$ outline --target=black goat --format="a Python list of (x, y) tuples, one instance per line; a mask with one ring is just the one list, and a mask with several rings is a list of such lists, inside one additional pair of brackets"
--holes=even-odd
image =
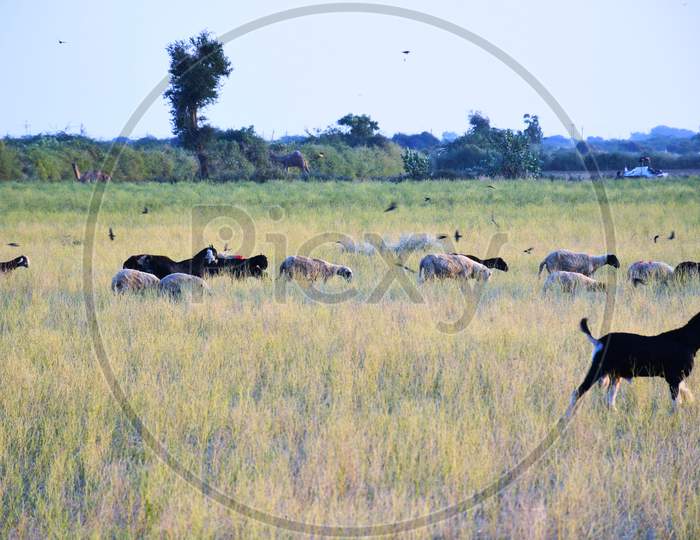
[[(475, 256), (471, 255), (466, 255), (462, 254), (462, 255), (491, 269), (496, 269), (504, 272), (508, 272), (508, 266), (506, 262), (500, 257), (485, 259), (481, 259)], [(458, 253), (453, 253), (456, 255)]]
[(684, 283), (693, 280), (698, 280), (700, 283), (700, 262), (686, 261), (678, 264), (674, 269), (672, 279), (678, 283)]
[(129, 257), (123, 264), (123, 269), (133, 269), (153, 274), (161, 279), (169, 274), (178, 273), (183, 273), (193, 275), (198, 277), (202, 277), (207, 268), (217, 264), (217, 250), (212, 246), (202, 250), (189, 259), (177, 262), (165, 256), (159, 255), (142, 254)]
[(253, 277), (262, 277), (268, 266), (268, 260), (265, 255), (261, 254), (248, 258), (218, 255), (216, 266), (206, 267), (206, 272), (213, 275), (217, 275), (226, 273), (236, 278)]
[(0, 273), (6, 273), (11, 271), (19, 267), (29, 268), (29, 259), (23, 255), (16, 258), (6, 262), (0, 262)]
[(580, 321), (580, 328), (594, 346), (591, 366), (581, 385), (573, 392), (569, 409), (569, 415), (578, 400), (597, 381), (605, 386), (609, 385), (608, 396), (608, 406), (614, 409), (616, 396), (622, 377), (630, 381), (634, 377), (663, 377), (669, 385), (674, 411), (683, 398), (690, 402), (694, 397), (683, 381), (691, 374), (694, 363), (694, 357), (700, 347), (700, 312), (682, 327), (653, 336), (646, 336), (630, 333), (611, 333), (597, 339), (592, 336), (585, 318)]

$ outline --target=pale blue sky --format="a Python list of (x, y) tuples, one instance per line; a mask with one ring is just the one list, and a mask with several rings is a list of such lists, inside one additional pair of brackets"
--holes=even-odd
[[(225, 128), (252, 125), (267, 137), (326, 127), (347, 112), (367, 113), (379, 121), (383, 133), (431, 131), (438, 136), (445, 130), (464, 132), (468, 110), (482, 110), (498, 127), (520, 127), (523, 112), (539, 114), (546, 134), (566, 131), (543, 101), (506, 67), (475, 46), (433, 28), (400, 19), (377, 15), (322, 15), (277, 24), (225, 45), (235, 70), (224, 85), (220, 101), (206, 113), (214, 125)], [(545, 85), (587, 136), (623, 137), (659, 124), (698, 130), (700, 125), (700, 72), (697, 55), (700, 50), (700, 0), (636, 1), (440, 1), (395, 0), (389, 3), (442, 17), (475, 32), (509, 53)], [(89, 135), (108, 139), (119, 134), (132, 111), (167, 72), (166, 43), (209, 29), (217, 36), (255, 18), (281, 10), (320, 2), (285, 0), (236, 2), (148, 1), (95, 2), (72, 0), (57, 2), (27, 2), (0, 0), (0, 49), (3, 71), (0, 87), (0, 134), (23, 135), (28, 124), (30, 132), (85, 129)], [(132, 136), (171, 134), (166, 102), (159, 99), (137, 126)], [(400, 50), (412, 50), (404, 63)]]

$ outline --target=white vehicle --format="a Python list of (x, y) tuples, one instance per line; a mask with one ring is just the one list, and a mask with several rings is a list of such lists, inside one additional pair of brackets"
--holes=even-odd
[(649, 166), (639, 166), (633, 169), (627, 170), (626, 166), (622, 177), (631, 178), (646, 178), (663, 177), (667, 177), (669, 174), (658, 169), (655, 169)]

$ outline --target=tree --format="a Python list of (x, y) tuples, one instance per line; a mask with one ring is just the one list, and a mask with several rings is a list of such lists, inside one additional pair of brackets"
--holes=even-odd
[(336, 121), (338, 125), (349, 128), (349, 138), (352, 145), (365, 144), (376, 135), (379, 130), (379, 124), (366, 114), (358, 115), (348, 114)]
[(211, 137), (212, 128), (205, 123), (206, 118), (200, 114), (201, 110), (217, 101), (222, 77), (228, 77), (232, 70), (230, 62), (223, 52), (223, 45), (205, 31), (187, 41), (177, 41), (168, 45), (166, 49), (170, 57), (170, 85), (163, 95), (171, 104), (171, 120), (174, 133), (183, 147), (195, 152), (199, 161), (200, 177), (207, 178), (209, 173), (205, 148)]
[(495, 145), (498, 152), (498, 156), (491, 165), (491, 176), (500, 176), (511, 179), (516, 178), (524, 178), (538, 176), (540, 172), (540, 166), (539, 159), (536, 153), (531, 149), (529, 137), (523, 132), (514, 132), (509, 129), (504, 130), (499, 130), (498, 136), (495, 137)]
[(429, 156), (409, 148), (406, 148), (401, 157), (403, 162), (404, 170), (412, 179), (424, 179), (430, 176), (431, 163)]
[(541, 143), (543, 137), (543, 133), (541, 128), (539, 124), (539, 120), (537, 115), (524, 114), (523, 119), (527, 126), (523, 133), (528, 137), (530, 144), (534, 144), (536, 145)]

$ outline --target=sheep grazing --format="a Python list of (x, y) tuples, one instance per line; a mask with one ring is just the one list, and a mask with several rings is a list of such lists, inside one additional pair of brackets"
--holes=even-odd
[(252, 257), (246, 258), (238, 256), (217, 255), (217, 265), (205, 268), (208, 274), (217, 275), (226, 273), (236, 278), (255, 277), (263, 277), (268, 266), (268, 260), (265, 255), (260, 254)]
[(279, 270), (280, 276), (285, 276), (289, 279), (300, 277), (309, 281), (315, 281), (319, 279), (326, 281), (332, 276), (337, 275), (351, 281), (353, 274), (351, 269), (345, 266), (333, 264), (320, 259), (304, 257), (305, 256), (289, 256), (281, 264)]
[(209, 293), (210, 289), (209, 285), (201, 278), (189, 274), (181, 273), (174, 273), (166, 276), (159, 281), (158, 286), (158, 290), (162, 293), (174, 298), (179, 298), (184, 294), (188, 293), (193, 295), (200, 294)]
[(673, 271), (673, 279), (675, 282), (683, 284), (693, 280), (700, 282), (700, 262), (689, 261), (685, 261), (678, 264)]
[(129, 292), (143, 292), (147, 290), (151, 290), (156, 288), (160, 281), (158, 277), (152, 274), (131, 269), (123, 269), (116, 273), (112, 280), (111, 287), (113, 292), (119, 294)]
[(508, 272), (509, 268), (506, 262), (500, 257), (485, 259), (481, 259), (475, 256), (471, 255), (463, 255), (466, 257), (491, 269), (494, 269), (505, 272)]
[(579, 273), (563, 271), (556, 271), (548, 275), (542, 290), (546, 293), (555, 288), (567, 293), (575, 294), (580, 291), (602, 292), (606, 292), (606, 284), (597, 281), (589, 277)]
[(630, 381), (634, 377), (663, 377), (669, 385), (674, 411), (683, 398), (690, 402), (694, 399), (684, 381), (690, 374), (693, 368), (695, 355), (700, 347), (700, 312), (682, 327), (653, 336), (645, 336), (632, 333), (611, 333), (597, 339), (592, 336), (585, 318), (580, 321), (580, 328), (594, 347), (591, 366), (583, 381), (573, 393), (567, 415), (571, 414), (577, 401), (595, 382), (608, 383), (608, 406), (614, 408), (616, 395), (619, 388), (621, 377)]
[(654, 261), (638, 261), (629, 266), (628, 273), (628, 280), (632, 282), (634, 286), (641, 285), (645, 285), (651, 281), (661, 284), (667, 284), (674, 274), (674, 269), (668, 264), (664, 262)]
[(419, 267), (418, 279), (419, 283), (436, 278), (458, 278), (467, 279), (472, 278), (478, 281), (488, 281), (491, 275), (491, 271), (485, 266), (463, 255), (457, 254), (429, 254), (421, 259)]
[(207, 248), (206, 247), (189, 259), (177, 262), (165, 256), (145, 254), (135, 255), (128, 258), (123, 264), (123, 269), (132, 269), (153, 274), (161, 279), (170, 274), (175, 273), (185, 273), (199, 277), (203, 276), (208, 267), (217, 265), (217, 251), (212, 245)]
[[(424, 251), (430, 249), (443, 249), (443, 244), (439, 239), (431, 235), (425, 233), (402, 234), (397, 242), (392, 242), (385, 238), (384, 245), (379, 247), (382, 251), (395, 253), (397, 255), (409, 254), (416, 251)], [(367, 242), (359, 242), (355, 243), (349, 240), (338, 241), (343, 252), (354, 253), (366, 255), (375, 255), (378, 249), (373, 245)]]
[(605, 265), (609, 265), (615, 268), (620, 268), (620, 262), (614, 254), (609, 254), (594, 256), (583, 253), (578, 253), (565, 250), (557, 250), (548, 254), (544, 260), (539, 264), (538, 278), (545, 267), (549, 273), (557, 271), (566, 271), (579, 273), (589, 277), (599, 268)]
[(29, 259), (23, 255), (16, 258), (6, 262), (0, 262), (0, 273), (7, 273), (12, 271), (20, 267), (29, 268)]

